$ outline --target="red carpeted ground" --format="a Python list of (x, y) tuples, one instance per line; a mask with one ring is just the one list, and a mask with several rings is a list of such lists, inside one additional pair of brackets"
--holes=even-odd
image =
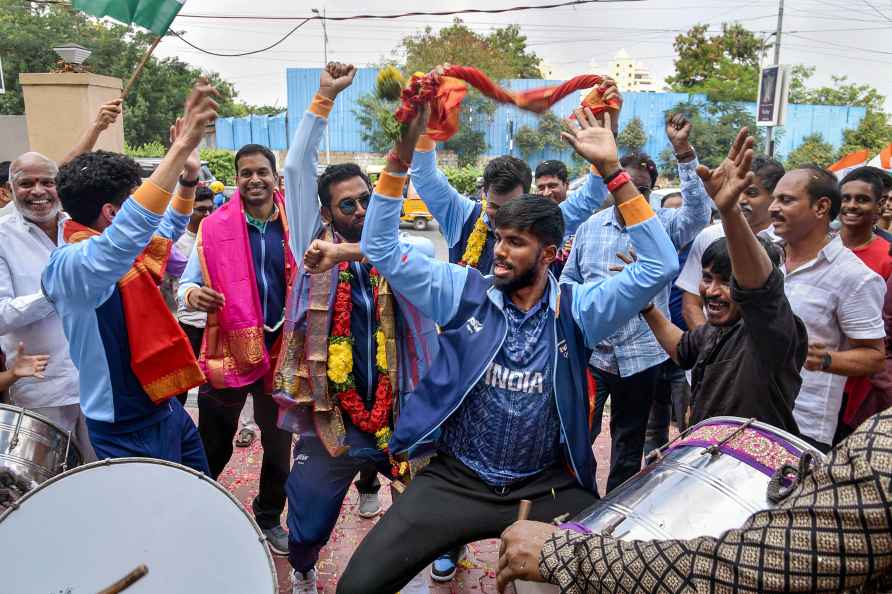
[[(329, 544), (323, 549), (317, 568), (320, 593), (334, 594), (337, 580), (357, 545), (377, 520), (362, 519), (357, 514), (358, 494), (352, 486), (342, 508), (342, 512)], [(454, 580), (446, 584), (431, 583), (431, 592), (440, 594), (495, 593), (495, 572), (498, 550), (498, 540), (494, 539), (470, 544), (468, 558), (463, 562)], [(250, 513), (251, 501), (256, 494), (262, 451), (258, 438), (250, 448), (235, 448), (235, 454), (219, 479), (220, 483), (230, 490)], [(595, 451), (598, 462), (598, 477), (599, 491), (603, 493), (609, 467), (610, 450), (609, 435), (609, 417), (605, 416), (603, 430), (595, 444)], [(290, 567), (285, 557), (275, 557), (281, 593), (291, 593)], [(390, 504), (390, 491), (385, 484), (380, 493), (385, 510)]]

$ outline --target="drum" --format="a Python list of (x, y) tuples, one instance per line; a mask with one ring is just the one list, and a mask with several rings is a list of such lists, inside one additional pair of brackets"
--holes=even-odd
[[(768, 484), (775, 472), (786, 464), (797, 466), (800, 456), (808, 450), (817, 461), (823, 461), (825, 456), (797, 437), (765, 423), (734, 417), (714, 417), (695, 425), (661, 448), (656, 456), (648, 456), (648, 463), (643, 470), (572, 520), (590, 531), (613, 536), (624, 540), (689, 539), (701, 536), (718, 536), (730, 529), (738, 528), (754, 513), (775, 507), (767, 496)], [(557, 593), (554, 587), (517, 582), (517, 594)]]
[(178, 592), (217, 594), (224, 592), (277, 593), (276, 574), (272, 558), (262, 534), (254, 520), (228, 491), (202, 474), (179, 464), (147, 458), (122, 458), (93, 462), (54, 477), (25, 495), (0, 517), (0, 542), (7, 543), (0, 558), (1, 591), (18, 593), (81, 592), (102, 592), (144, 564), (148, 573), (125, 590), (128, 594)]
[(0, 511), (27, 492), (57, 474), (82, 463), (81, 453), (71, 441), (70, 434), (51, 421), (40, 415), (20, 407), (0, 404)]

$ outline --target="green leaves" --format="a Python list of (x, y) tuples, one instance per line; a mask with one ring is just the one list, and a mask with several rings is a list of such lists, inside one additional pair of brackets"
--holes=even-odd
[(644, 129), (642, 121), (638, 117), (634, 117), (629, 122), (617, 136), (617, 146), (624, 151), (629, 153), (640, 152), (647, 142), (647, 135)]
[(815, 133), (804, 138), (802, 143), (788, 155), (785, 164), (786, 169), (794, 169), (803, 165), (810, 164), (816, 164), (822, 167), (825, 167), (835, 162), (834, 149), (832, 145), (825, 141), (820, 133)]

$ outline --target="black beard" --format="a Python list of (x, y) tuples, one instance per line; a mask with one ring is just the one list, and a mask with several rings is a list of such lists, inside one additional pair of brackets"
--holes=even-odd
[(362, 232), (361, 228), (357, 234), (352, 227), (344, 229), (340, 226), (338, 222), (332, 220), (332, 224), (335, 230), (346, 242), (351, 243), (356, 243), (360, 242), (361, 238), (361, 233)]
[(536, 266), (532, 265), (525, 271), (512, 279), (504, 281), (494, 276), (494, 285), (504, 293), (509, 295), (521, 289), (528, 287), (535, 283), (537, 274)]

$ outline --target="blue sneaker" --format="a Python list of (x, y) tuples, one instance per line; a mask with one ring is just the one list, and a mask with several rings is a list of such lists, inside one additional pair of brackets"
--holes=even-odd
[(467, 551), (466, 546), (460, 546), (436, 559), (431, 566), (431, 578), (437, 582), (447, 582), (452, 580), (456, 573), (458, 564), (460, 560), (465, 558)]

